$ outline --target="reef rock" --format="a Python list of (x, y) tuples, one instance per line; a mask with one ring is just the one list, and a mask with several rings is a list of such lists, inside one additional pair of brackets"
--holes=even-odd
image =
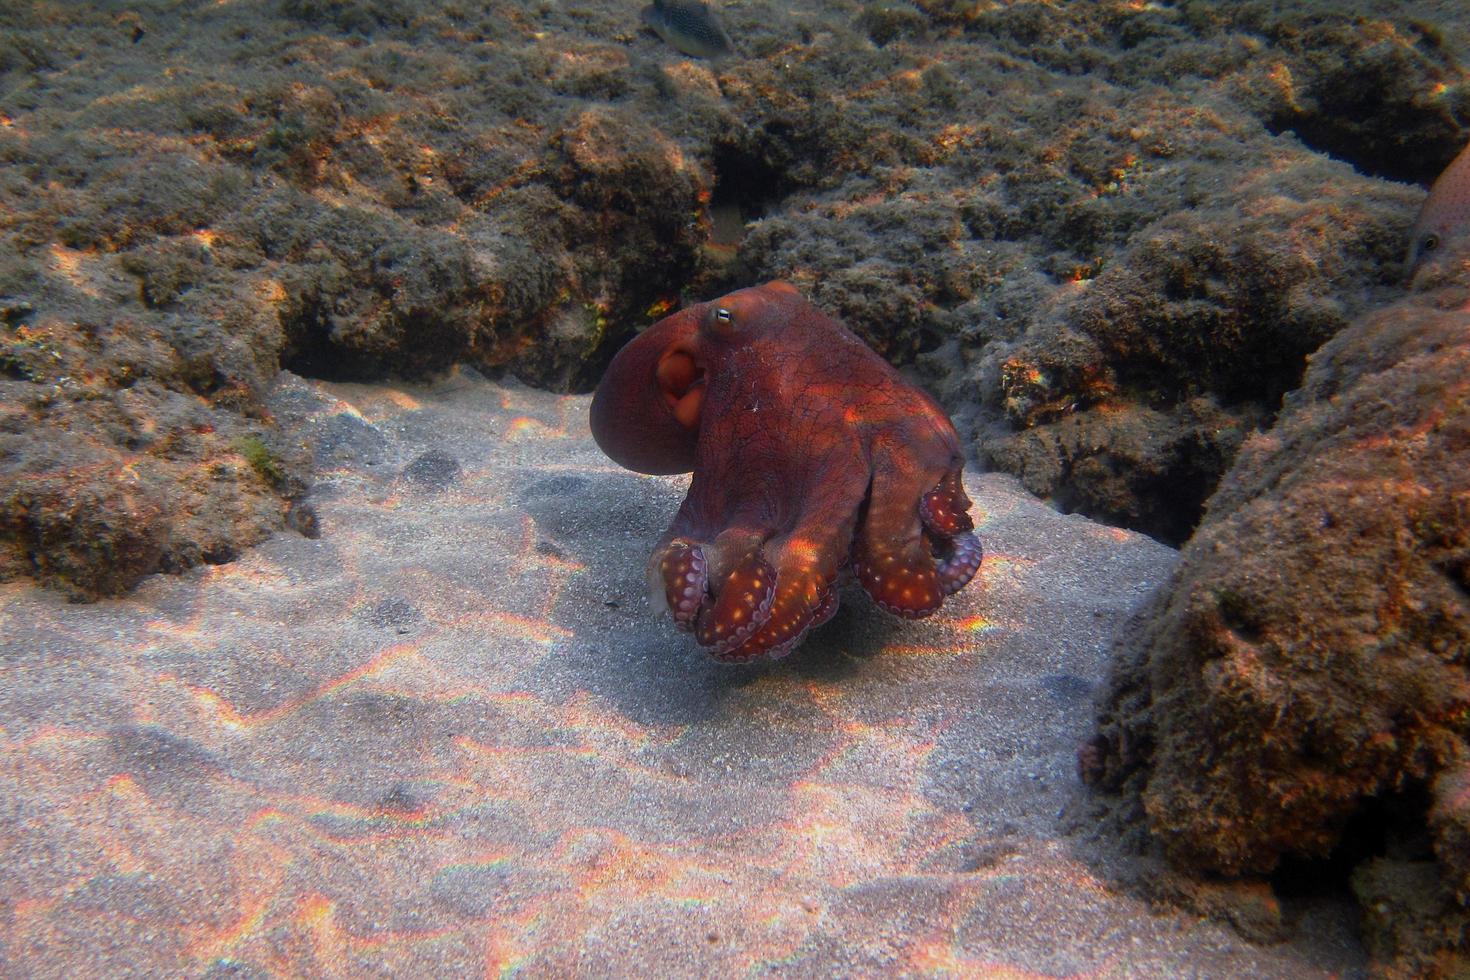
[[(16, 481), (85, 470), (96, 500), (149, 499), (149, 506), (111, 508), (107, 522), (169, 568), (228, 554), (280, 526), (288, 495), (234, 447), (249, 436), (283, 460), (291, 454), (261, 404), (279, 368), (330, 381), (424, 376), (460, 362), (560, 391), (589, 391), (621, 343), (674, 306), (770, 279), (788, 279), (938, 394), (980, 461), (1015, 473), (1053, 503), (1181, 542), (1247, 434), (1270, 423), (1313, 348), (1395, 291), (1404, 238), (1425, 184), (1470, 140), (1465, 7), (1440, 0), (1188, 3), (917, 2), (846, 5), (760, 0), (719, 7), (736, 52), (717, 61), (687, 59), (640, 23), (638, 3), (256, 0), (204, 5), (181, 18), (174, 2), (0, 5), (0, 368), (9, 433), (0, 481), (0, 578), (30, 572), (90, 595), (132, 580), (83, 566), (93, 552), (60, 543), (95, 536)], [(127, 484), (130, 464), (166, 460), (195, 479), (186, 500)], [(184, 519), (237, 496), (255, 501), (206, 527)], [(68, 426), (88, 451), (55, 459)]]
[(1460, 932), (1470, 894), (1470, 797), (1465, 766), (1470, 756), (1470, 259), (1470, 253), (1420, 276), (1404, 299), (1358, 319), (1314, 354), (1304, 382), (1270, 431), (1247, 439), (1174, 574), (1128, 640), (1105, 695), (1097, 736), (1080, 754), (1084, 779), (1142, 801), (1149, 828), (1177, 866), (1205, 873), (1263, 876), (1290, 860), (1327, 858), (1358, 865), (1353, 877), (1375, 954), (1412, 971), (1439, 970), (1465, 950)]

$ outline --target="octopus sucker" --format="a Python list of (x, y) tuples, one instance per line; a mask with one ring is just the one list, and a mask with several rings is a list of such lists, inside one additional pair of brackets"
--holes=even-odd
[(978, 571), (983, 561), (983, 549), (977, 536), (972, 533), (966, 533), (944, 542), (946, 550), (943, 554), (936, 551), (936, 570), (946, 596), (955, 593), (967, 585)]

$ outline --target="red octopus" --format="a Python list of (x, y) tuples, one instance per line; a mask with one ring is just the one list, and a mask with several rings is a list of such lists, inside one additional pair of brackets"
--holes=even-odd
[(787, 282), (770, 282), (687, 308), (654, 324), (615, 355), (591, 406), (591, 429), (600, 448), (619, 465), (646, 474), (694, 473), (688, 493), (672, 525), (654, 551), (647, 570), (654, 606), (668, 608), (677, 627), (690, 632), (718, 661), (741, 662), (785, 656), (837, 610), (837, 575), (847, 566), (881, 608), (908, 619), (927, 616), (972, 579), (982, 560), (962, 482), (963, 457), (953, 425), (934, 399), (904, 379), (842, 324), (812, 306)]

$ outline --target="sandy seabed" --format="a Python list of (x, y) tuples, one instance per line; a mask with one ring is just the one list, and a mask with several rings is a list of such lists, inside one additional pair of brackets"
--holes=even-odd
[(1127, 859), (1065, 830), (1077, 787), (1074, 757), (1115, 629), (1172, 567), (1176, 553), (1145, 538), (1042, 507), (999, 474), (969, 480), (988, 557), (977, 579), (928, 621), (898, 622), (849, 589), (840, 614), (783, 663), (751, 669), (719, 667), (647, 608), (645, 556), (682, 496), (682, 479), (637, 476), (608, 464), (586, 434), (586, 397), (556, 396), (459, 372), (430, 387), (286, 383), (273, 404), (319, 459), (319, 540), (283, 532), (232, 564), (149, 578), (132, 598), (79, 606), (24, 583), (0, 592), (5, 917), (0, 922), (3, 973), (29, 976), (548, 975), (933, 975), (1324, 976), (1354, 971), (1361, 961), (1345, 912), (1315, 908), (1294, 942), (1263, 948), (1196, 916), (1157, 913), (1113, 883)]

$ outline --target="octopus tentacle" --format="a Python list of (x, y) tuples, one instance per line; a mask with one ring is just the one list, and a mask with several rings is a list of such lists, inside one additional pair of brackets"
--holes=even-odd
[(736, 567), (719, 587), (718, 595), (712, 604), (706, 604), (700, 612), (696, 627), (696, 639), (702, 645), (710, 647), (713, 656), (722, 657), (742, 646), (750, 636), (771, 618), (776, 594), (776, 571), (756, 552), (752, 552)]
[(803, 642), (807, 633), (829, 621), (835, 614), (839, 605), (839, 601), (836, 590), (827, 586), (820, 591), (817, 605), (811, 616), (810, 620), (793, 635), (764, 650), (764, 656), (774, 660), (784, 658)]
[(862, 541), (854, 546), (853, 569), (864, 589), (882, 609), (892, 614), (911, 619), (926, 617), (938, 609), (946, 595), (934, 562), (924, 549), (913, 547), (891, 548), (875, 551)]
[(922, 496), (919, 505), (919, 513), (924, 526), (934, 534), (949, 538), (974, 529), (974, 523), (968, 512), (972, 504), (963, 487), (960, 468), (949, 472), (937, 485)]
[(935, 559), (935, 568), (942, 588), (946, 596), (954, 594), (966, 585), (978, 571), (983, 559), (983, 549), (976, 535), (966, 531), (951, 538), (931, 540), (931, 550)]
[[(923, 471), (893, 467), (874, 480), (864, 524), (853, 545), (852, 559), (854, 574), (875, 602), (889, 613), (910, 619), (928, 616), (976, 570), (967, 566), (979, 553), (967, 545), (957, 551), (948, 542), (969, 533), (973, 523), (967, 511), (972, 504), (963, 488), (960, 467)], [(947, 563), (953, 554), (954, 564)]]
[(677, 628), (686, 631), (693, 631), (701, 608), (707, 601), (707, 561), (701, 546), (685, 538), (675, 538), (665, 547), (652, 565), (651, 586), (656, 604), (659, 597), (658, 590), (661, 584), (663, 598)]
[(840, 605), (837, 589), (829, 585), (820, 591), (817, 607), (813, 613), (810, 628), (816, 628), (828, 622), (836, 613)]
[(728, 651), (720, 659), (729, 662), (744, 662), (761, 656), (780, 658), (790, 653), (803, 639), (807, 630), (812, 626), (822, 601), (820, 594), (823, 589), (820, 576), (805, 568), (781, 573), (769, 616), (759, 629), (752, 632), (736, 650)]
[(774, 660), (783, 659), (804, 641), (805, 637), (811, 627), (808, 623), (796, 635), (773, 646), (756, 655), (765, 657)]

